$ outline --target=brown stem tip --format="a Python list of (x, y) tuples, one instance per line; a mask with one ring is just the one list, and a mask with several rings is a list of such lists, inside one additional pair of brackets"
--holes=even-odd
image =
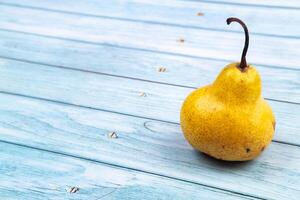
[(248, 29), (245, 23), (241, 20), (240, 19), (231, 17), (232, 18), (228, 18), (226, 21), (228, 25), (232, 23), (230, 22), (236, 22), (238, 23), (243, 27), (245, 35), (245, 42), (243, 52), (241, 57), (241, 61), (239, 67), (242, 72), (246, 71), (246, 70), (248, 67), (246, 60), (246, 56), (249, 44), (249, 34)]

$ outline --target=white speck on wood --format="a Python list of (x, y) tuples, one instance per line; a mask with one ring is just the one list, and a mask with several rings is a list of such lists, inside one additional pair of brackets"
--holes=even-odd
[(114, 139), (118, 138), (118, 136), (116, 132), (114, 131), (112, 132), (111, 132), (108, 134), (109, 138), (113, 138)]

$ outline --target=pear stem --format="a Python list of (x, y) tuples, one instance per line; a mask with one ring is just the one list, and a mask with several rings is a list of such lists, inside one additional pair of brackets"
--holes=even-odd
[(246, 56), (249, 44), (249, 34), (248, 29), (245, 23), (241, 20), (240, 19), (231, 17), (232, 18), (228, 18), (226, 21), (228, 25), (232, 23), (230, 22), (236, 22), (238, 23), (243, 27), (245, 35), (245, 42), (243, 52), (241, 57), (241, 61), (239, 67), (242, 72), (246, 71), (246, 70), (248, 67), (246, 60)]

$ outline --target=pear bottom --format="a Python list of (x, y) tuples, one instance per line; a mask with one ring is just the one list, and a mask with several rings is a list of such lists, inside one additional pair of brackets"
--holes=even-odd
[(272, 139), (275, 128), (275, 119), (271, 109), (265, 100), (261, 98), (252, 104), (243, 104), (243, 105), (231, 103), (227, 104), (223, 103), (209, 95), (208, 94), (210, 85), (201, 89), (195, 91), (187, 97), (182, 107), (180, 119), (181, 123), (181, 127), (185, 137), (190, 144), (196, 149), (217, 159), (229, 161), (242, 161), (251, 160), (257, 157), (268, 146)]

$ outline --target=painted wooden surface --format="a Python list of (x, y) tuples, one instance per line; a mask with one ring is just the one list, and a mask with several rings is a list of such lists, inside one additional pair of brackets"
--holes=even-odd
[[(196, 58), (143, 51), (135, 49), (118, 47), (107, 45), (97, 45), (46, 37), (7, 31), (0, 31), (0, 38), (4, 39), (0, 41), (0, 50), (3, 52), (1, 56), (5, 58), (9, 58), (31, 63), (38, 63), (60, 67), (98, 72), (105, 75), (112, 75), (133, 78), (142, 80), (152, 81), (193, 88), (208, 84), (213, 81), (219, 72), (229, 62), (210, 59)], [(265, 98), (300, 103), (300, 91), (293, 88), (300, 87), (300, 71), (298, 70), (283, 68), (276, 68), (262, 67), (258, 66), (258, 68), (263, 80), (263, 90)], [(159, 67), (166, 67), (166, 73), (159, 73)], [(17, 41), (26, 38), (21, 44)], [(62, 57), (65, 59), (57, 59), (57, 57)], [(182, 74), (188, 74), (188, 76), (182, 76)]]
[[(134, 169), (195, 183), (202, 184), (251, 196), (262, 198), (283, 199), (292, 197), (296, 199), (300, 194), (298, 189), (299, 183), (300, 151), (299, 147), (282, 144), (274, 142), (260, 158), (248, 163), (227, 163), (214, 160), (195, 151), (185, 141), (178, 125), (108, 112), (63, 105), (51, 102), (33, 100), (29, 98), (5, 95), (0, 95), (1, 122), (2, 140), (35, 147), (70, 155), (82, 157), (102, 162)], [(112, 131), (116, 131), (118, 138), (114, 139), (107, 136)], [(15, 102), (18, 107), (8, 102)]]
[[(114, 0), (108, 4), (101, 0), (75, 1), (0, 0), (0, 184), (0, 199), (220, 199), (300, 199), (300, 193), (300, 147), (299, 132), (300, 92), (299, 59), (300, 29), (296, 28), (300, 21), (298, 1), (268, 1), (210, 0), (200, 1)], [(240, 163), (231, 163), (214, 160), (193, 150), (184, 139), (179, 126), (179, 110), (184, 97), (195, 88), (210, 83), (225, 64), (239, 59), (243, 41), (240, 27), (236, 25), (228, 27), (225, 23), (226, 17), (234, 14), (246, 20), (252, 34), (248, 60), (256, 65), (262, 76), (265, 96), (275, 111), (277, 122), (277, 130), (271, 146), (255, 161)], [(80, 187), (79, 192), (71, 194), (64, 189), (74, 186)], [(109, 134), (115, 130), (118, 138), (110, 138)], [(166, 72), (159, 72), (159, 67), (166, 67)], [(185, 42), (178, 42), (181, 37)]]
[[(107, 18), (101, 18), (64, 13), (3, 5), (0, 5), (0, 28), (31, 33), (37, 33), (43, 35), (91, 43), (97, 43), (106, 44), (144, 49), (178, 55), (196, 56), (226, 60), (227, 62), (239, 60), (242, 46), (244, 40), (244, 34), (241, 33), (216, 31), (175, 26), (171, 26), (130, 21), (126, 21)], [(294, 47), (300, 46), (300, 40), (296, 38), (282, 38), (259, 35), (251, 35), (251, 47), (248, 53), (248, 60), (257, 65), (262, 65), (298, 68), (298, 62), (300, 55), (299, 49)], [(240, 28), (236, 23), (228, 27), (229, 30), (235, 27)], [(177, 41), (182, 38), (186, 39), (184, 43)], [(221, 23), (225, 24), (225, 19)]]
[[(0, 159), (1, 163), (5, 163), (0, 175), (0, 189), (1, 199), (38, 199), (42, 200), (47, 199), (63, 200), (68, 199), (88, 199), (93, 200), (106, 199), (151, 199), (155, 200), (160, 199), (176, 199), (180, 200), (186, 198), (193, 200), (202, 199), (215, 200), (227, 198), (237, 200), (248, 199), (252, 199), (228, 192), (218, 190), (190, 183), (188, 183), (159, 176), (146, 174), (145, 173), (109, 165), (93, 161), (76, 158), (51, 152), (3, 143), (0, 142), (0, 146), (4, 149), (0, 151)], [(70, 193), (71, 187), (76, 187), (80, 189), (75, 193)], [(30, 159), (26, 158), (30, 154)], [(11, 188), (15, 189), (13, 192)]]
[[(194, 89), (182, 87), (142, 81), (125, 78), (108, 76), (101, 74), (90, 73), (56, 67), (52, 67), (36, 64), (20, 62), (11, 60), (0, 59), (0, 91), (39, 98), (43, 98), (75, 105), (127, 114), (130, 115), (176, 123), (179, 123), (179, 113), (184, 98)], [(300, 111), (300, 104), (285, 103), (274, 101), (268, 101), (276, 113), (277, 123), (277, 129), (279, 133), (275, 135), (275, 140), (282, 142), (300, 145), (298, 114)], [(143, 92), (147, 96), (140, 96)]]
[[(251, 6), (258, 7), (273, 8), (292, 9), (299, 9), (300, 7), (300, 2), (297, 0), (291, 0), (287, 1), (283, 0), (254, 0), (250, 1), (240, 0), (200, 0), (202, 1), (214, 3), (218, 4), (221, 3), (235, 5)], [(199, 0), (185, 0), (188, 1), (201, 1)]]
[[(227, 17), (236, 15), (237, 9), (239, 12), (239, 17), (246, 21), (248, 26), (251, 27), (251, 33), (255, 34), (270, 35), (279, 37), (286, 36), (299, 37), (300, 33), (300, 29), (294, 29), (295, 26), (299, 26), (300, 22), (299, 20), (300, 16), (299, 9), (289, 10), (289, 15), (285, 15), (283, 9), (267, 9), (264, 7), (253, 7), (237, 5), (217, 4), (206, 1), (181, 1), (167, 0), (163, 1), (159, 0), (111, 0), (109, 4), (104, 0), (91, 0), (87, 1), (81, 0), (77, 0), (75, 5), (73, 0), (65, 0), (63, 3), (59, 0), (46, 1), (34, 0), (1, 0), (0, 3), (7, 5), (41, 9), (45, 9), (48, 11), (61, 12), (65, 13), (68, 12), (83, 15), (89, 15), (93, 17), (111, 18), (115, 18), (119, 20), (131, 20), (148, 23), (154, 23), (195, 28), (227, 31), (235, 31), (242, 32), (239, 26), (229, 28), (224, 21)], [(252, 13), (255, 13), (257, 18), (253, 19)], [(261, 18), (265, 19), (263, 21), (259, 20)]]

